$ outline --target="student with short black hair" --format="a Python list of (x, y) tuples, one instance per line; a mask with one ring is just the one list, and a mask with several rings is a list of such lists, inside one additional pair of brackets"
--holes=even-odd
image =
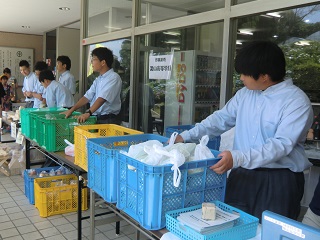
[(70, 73), (71, 65), (71, 61), (69, 57), (68, 56), (60, 55), (62, 56), (58, 56), (57, 60), (56, 69), (60, 75), (59, 78), (59, 82), (68, 88), (73, 95), (76, 93), (76, 84), (74, 76)]
[(190, 130), (182, 133), (177, 137), (176, 142), (181, 142), (193, 139), (200, 139), (203, 135), (218, 136), (235, 126), (235, 133), (233, 150), (220, 153), (221, 160), (210, 168), (220, 175), (231, 169), (228, 179), (226, 189), (225, 202), (261, 219), (263, 211), (268, 210), (296, 220), (300, 212), (300, 204), (304, 191), (304, 176), (303, 171), (311, 166), (303, 148), (307, 133), (313, 123), (313, 112), (309, 98), (303, 91), (293, 84), (291, 79), (285, 80), (286, 66), (285, 58), (281, 49), (274, 43), (266, 41), (250, 42), (238, 52), (235, 59), (235, 69), (240, 75), (240, 80), (246, 85), (234, 95), (221, 110), (216, 111)]
[(44, 70), (40, 72), (39, 76), (39, 80), (42, 85), (45, 89), (46, 90), (44, 94), (43, 93), (44, 103), (49, 107), (62, 107), (69, 108), (73, 106), (74, 104), (74, 100), (70, 90), (60, 83), (56, 81), (52, 71), (48, 70)]
[(19, 67), (21, 74), (25, 75), (24, 76), (24, 79), (22, 91), (24, 96), (26, 97), (25, 102), (26, 100), (26, 106), (24, 107), (29, 108), (37, 107), (39, 106), (34, 106), (34, 103), (35, 99), (33, 95), (33, 92), (36, 92), (36, 87), (38, 84), (38, 80), (34, 72), (31, 72), (29, 62), (25, 60), (21, 60), (19, 63)]
[(112, 124), (121, 124), (120, 112), (121, 108), (121, 101), (120, 97), (122, 85), (122, 81), (119, 75), (113, 70), (112, 65), (114, 59), (112, 51), (109, 49), (104, 47), (100, 47), (92, 50), (92, 57), (91, 61), (92, 63), (93, 71), (99, 72), (100, 75), (96, 78), (90, 88), (80, 100), (69, 110), (63, 113), (67, 117), (71, 116), (72, 112), (85, 105), (90, 102), (90, 108), (86, 110), (86, 112), (78, 117), (78, 122), (83, 122), (87, 120), (91, 115), (97, 116), (97, 123)]

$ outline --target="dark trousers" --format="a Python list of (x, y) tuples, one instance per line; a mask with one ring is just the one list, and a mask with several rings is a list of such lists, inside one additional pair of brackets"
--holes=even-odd
[(304, 193), (304, 176), (303, 172), (296, 173), (291, 171), (288, 169), (276, 169), (260, 168), (252, 170), (241, 168), (233, 169), (229, 175), (227, 183), (225, 202), (230, 205), (246, 212), (256, 217), (261, 221), (263, 211), (268, 210), (295, 220), (298, 218), (300, 211), (300, 202)]
[(118, 114), (117, 116), (109, 118), (97, 116), (97, 124), (114, 124), (121, 125), (121, 121), (122, 122), (120, 117)]

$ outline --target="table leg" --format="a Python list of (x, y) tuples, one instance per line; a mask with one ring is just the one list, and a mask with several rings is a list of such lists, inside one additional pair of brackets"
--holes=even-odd
[(27, 139), (25, 139), (26, 143), (25, 142), (26, 152), (26, 169), (30, 169), (31, 164), (30, 161), (30, 141)]
[(81, 235), (82, 233), (82, 194), (83, 180), (81, 176), (80, 175), (79, 171), (76, 171), (76, 173), (78, 180), (78, 207), (77, 211), (78, 221), (78, 238), (79, 240), (83, 237)]
[(94, 240), (95, 236), (95, 193), (90, 187), (90, 239), (93, 240)]

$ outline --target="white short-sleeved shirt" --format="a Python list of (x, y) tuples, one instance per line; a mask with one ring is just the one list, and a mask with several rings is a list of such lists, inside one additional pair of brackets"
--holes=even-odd
[[(29, 75), (24, 77), (23, 88), (22, 87), (22, 92), (30, 91), (31, 92), (36, 92), (38, 79), (34, 72), (30, 72), (30, 74)], [(33, 101), (36, 99), (32, 97), (33, 98), (26, 98), (25, 101), (28, 102)]]
[(63, 72), (60, 76), (59, 78), (59, 82), (68, 88), (72, 94), (75, 94), (76, 92), (76, 84), (74, 76), (70, 73), (70, 71), (66, 70), (68, 71)]
[[(42, 94), (42, 96), (45, 90), (44, 88), (39, 81), (39, 79), (36, 84), (33, 92), (35, 92), (39, 94)], [(34, 103), (33, 108), (40, 108), (40, 104), (43, 102), (37, 98), (34, 98)]]
[(46, 90), (43, 96), (46, 100), (46, 103), (48, 107), (72, 107), (74, 104), (74, 100), (73, 96), (70, 91), (70, 90), (60, 83), (54, 80), (48, 85), (48, 87), (44, 90)]
[(93, 83), (89, 90), (85, 93), (84, 97), (86, 97), (89, 101), (91, 107), (100, 96), (107, 101), (98, 109), (92, 114), (94, 115), (119, 114), (121, 107), (121, 101), (120, 97), (122, 85), (122, 81), (119, 75), (112, 70), (114, 69), (110, 69), (105, 73), (96, 78)]

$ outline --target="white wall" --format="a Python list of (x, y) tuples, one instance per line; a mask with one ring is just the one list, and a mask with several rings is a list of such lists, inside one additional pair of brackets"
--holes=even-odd
[[(64, 55), (68, 56), (71, 60), (71, 67), (70, 71), (74, 76), (76, 81), (79, 80), (80, 72), (80, 63), (81, 65), (80, 56), (80, 30), (78, 29), (59, 27), (58, 29), (57, 27), (56, 56)], [(76, 102), (79, 98), (79, 94), (75, 94), (75, 100)]]

